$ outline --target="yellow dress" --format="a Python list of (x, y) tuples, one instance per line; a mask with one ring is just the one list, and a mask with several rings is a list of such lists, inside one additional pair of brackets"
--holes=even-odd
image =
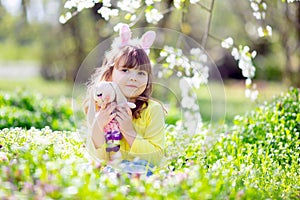
[[(133, 125), (137, 135), (131, 147), (126, 141), (124, 137), (122, 138), (120, 146), (121, 160), (127, 160), (132, 161), (135, 159), (140, 159), (145, 160), (154, 165), (159, 165), (162, 160), (164, 155), (165, 129), (165, 118), (163, 109), (161, 105), (157, 102), (150, 99), (148, 101), (148, 107), (141, 112), (141, 117), (137, 119), (133, 119)], [(108, 161), (114, 157), (115, 152), (108, 153), (105, 149), (105, 145), (97, 149), (95, 148), (90, 135), (87, 138), (87, 147), (91, 152), (94, 155), (99, 159)]]

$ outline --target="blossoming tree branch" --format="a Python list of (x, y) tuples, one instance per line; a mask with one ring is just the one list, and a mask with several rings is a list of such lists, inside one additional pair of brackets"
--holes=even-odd
[[(204, 48), (209, 38), (219, 41), (221, 47), (229, 50), (234, 59), (238, 62), (238, 66), (242, 72), (242, 74), (245, 78), (245, 96), (255, 101), (258, 95), (258, 91), (252, 81), (255, 75), (256, 68), (253, 62), (257, 54), (256, 50), (251, 50), (248, 45), (236, 44), (233, 37), (221, 38), (211, 34), (210, 28), (215, 4), (215, 0), (206, 1), (200, 0), (173, 0), (172, 4), (159, 0), (125, 0), (112, 2), (111, 0), (66, 0), (64, 6), (67, 11), (61, 15), (59, 20), (62, 24), (66, 23), (73, 17), (85, 9), (92, 8), (97, 4), (101, 4), (98, 12), (101, 17), (114, 25), (114, 31), (118, 31), (120, 24), (125, 23), (131, 27), (137, 24), (143, 17), (149, 25), (157, 25), (167, 15), (176, 10), (180, 10), (186, 15), (191, 6), (198, 6), (203, 12), (207, 12), (208, 16), (201, 42), (201, 46)], [(183, 52), (176, 48), (166, 46), (161, 51), (160, 55), (168, 65), (161, 70), (161, 75), (168, 73), (177, 66), (181, 65), (178, 75), (189, 78), (195, 87), (199, 87), (200, 84), (207, 83), (208, 75), (208, 71), (207, 66), (196, 60), (189, 60), (188, 56), (181, 55)], [(257, 38), (272, 37), (272, 25), (267, 22), (267, 16), (268, 4), (273, 2), (268, 2), (264, 0), (245, 0), (249, 5), (252, 11), (253, 17), (257, 20), (256, 30)], [(283, 4), (299, 3), (298, 0), (281, 0)], [(192, 56), (196, 52), (201, 52), (201, 49), (191, 49)], [(113, 19), (122, 16), (122, 22)], [(199, 68), (199, 66), (204, 66), (199, 70), (190, 70), (193, 68)], [(295, 52), (299, 47), (299, 45), (294, 48)]]

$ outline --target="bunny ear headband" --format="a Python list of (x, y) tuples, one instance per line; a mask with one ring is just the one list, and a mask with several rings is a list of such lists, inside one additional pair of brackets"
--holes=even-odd
[(155, 39), (156, 35), (154, 31), (148, 31), (142, 35), (142, 36), (139, 40), (138, 38), (134, 39), (131, 39), (132, 34), (128, 25), (126, 24), (122, 24), (119, 31), (119, 37), (115, 38), (111, 46), (112, 46), (112, 50), (119, 49), (127, 45), (137, 46), (142, 48), (147, 52), (145, 53), (149, 54), (149, 49), (153, 43)]

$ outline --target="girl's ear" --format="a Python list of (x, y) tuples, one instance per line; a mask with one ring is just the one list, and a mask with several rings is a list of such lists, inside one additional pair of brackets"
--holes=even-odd
[(120, 32), (119, 32), (121, 40), (121, 42), (120, 46), (122, 47), (126, 45), (127, 43), (128, 45), (128, 43), (131, 38), (131, 32), (129, 26), (127, 24), (123, 24), (120, 28)]
[(143, 49), (146, 50), (150, 48), (153, 43), (155, 39), (156, 35), (154, 31), (146, 31), (148, 32), (144, 33), (140, 40), (140, 43)]

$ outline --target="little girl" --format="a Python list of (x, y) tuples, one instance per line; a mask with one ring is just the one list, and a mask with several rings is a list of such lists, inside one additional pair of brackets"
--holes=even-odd
[[(165, 136), (164, 129), (165, 123), (163, 107), (156, 101), (150, 97), (152, 90), (152, 68), (147, 53), (155, 38), (155, 33), (151, 31), (146, 32), (139, 41), (138, 39), (131, 40), (131, 33), (128, 26), (125, 25), (120, 28), (120, 36), (113, 41), (112, 50), (106, 53), (102, 67), (97, 69), (88, 86), (87, 101), (89, 100), (93, 86), (100, 81), (111, 81), (117, 83), (121, 91), (128, 100), (136, 105), (135, 109), (130, 109), (127, 104), (121, 105), (117, 105), (113, 103), (108, 103), (109, 99), (106, 99), (95, 116), (93, 122), (89, 125), (91, 128), (91, 133), (87, 140), (87, 146), (99, 159), (109, 161), (114, 159), (114, 152), (106, 152), (105, 147), (104, 127), (114, 118), (119, 124), (119, 127), (123, 137), (121, 141), (120, 148), (122, 163), (134, 163), (138, 160), (142, 163), (147, 163), (147, 165), (159, 165), (164, 155), (164, 144)], [(89, 109), (86, 108), (86, 115)]]

